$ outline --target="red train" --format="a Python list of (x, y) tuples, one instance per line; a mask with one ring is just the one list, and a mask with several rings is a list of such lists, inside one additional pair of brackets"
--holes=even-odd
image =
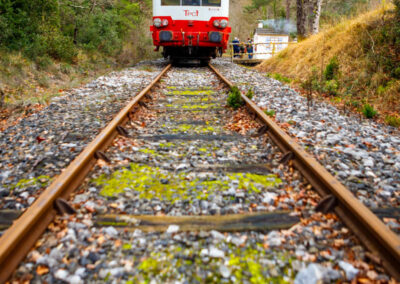
[(162, 45), (163, 49), (163, 57), (175, 60), (185, 60), (196, 59), (206, 63), (210, 59), (222, 54), (227, 48), (231, 29), (229, 26), (229, 0), (153, 0), (153, 24), (150, 28), (153, 38), (153, 42), (156, 47), (157, 52)]

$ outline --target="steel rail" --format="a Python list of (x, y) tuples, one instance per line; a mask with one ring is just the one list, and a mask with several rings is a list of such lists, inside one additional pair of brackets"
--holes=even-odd
[[(275, 144), (280, 148), (283, 153), (292, 153), (293, 161), (294, 165), (323, 198), (332, 194), (338, 202), (334, 208), (334, 212), (344, 223), (358, 238), (364, 246), (379, 258), (381, 264), (386, 270), (391, 275), (400, 282), (400, 238), (392, 231), (375, 215), (320, 164), (287, 134), (253, 102), (248, 98), (242, 94), (242, 98), (251, 112), (255, 113), (260, 120), (268, 127), (268, 134)], [(213, 66), (209, 63), (209, 67), (230, 87), (234, 87), (233, 83), (227, 79)]]
[(96, 162), (95, 153), (104, 149), (109, 146), (117, 134), (117, 126), (126, 123), (132, 110), (139, 102), (171, 67), (169, 63), (152, 82), (128, 103), (114, 118), (79, 155), (55, 180), (24, 213), (20, 218), (16, 220), (0, 239), (0, 283), (5, 283), (18, 265), (23, 259), (54, 218), (57, 213), (53, 203), (59, 198), (67, 198), (70, 193), (78, 187)]

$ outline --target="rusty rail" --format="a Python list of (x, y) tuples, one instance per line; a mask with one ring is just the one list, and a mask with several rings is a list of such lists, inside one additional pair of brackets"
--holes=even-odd
[[(348, 190), (321, 165), (298, 144), (291, 138), (252, 101), (242, 94), (242, 98), (245, 102), (247, 107), (268, 127), (268, 134), (274, 142), (280, 148), (283, 153), (291, 153), (294, 165), (302, 174), (323, 198), (329, 196), (336, 198), (336, 205), (333, 210), (336, 214), (345, 224), (359, 239), (365, 247), (373, 253), (380, 260), (381, 264), (396, 280), (400, 281), (400, 238), (392, 231)], [(231, 88), (234, 84), (224, 77), (215, 67), (210, 64), (209, 67)]]
[(117, 126), (124, 124), (128, 120), (128, 116), (131, 111), (148, 92), (172, 66), (168, 64), (152, 82), (128, 103), (101, 132), (84, 150), (55, 180), (25, 212), (4, 234), (0, 239), (0, 283), (4, 283), (8, 279), (15, 269), (50, 223), (57, 213), (54, 207), (54, 202), (60, 198), (67, 198), (70, 193), (78, 187), (96, 162), (95, 153), (106, 148), (113, 140), (117, 133)]

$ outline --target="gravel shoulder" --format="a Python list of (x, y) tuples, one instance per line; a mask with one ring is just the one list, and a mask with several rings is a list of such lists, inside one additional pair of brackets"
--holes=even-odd
[[(399, 207), (400, 203), (400, 132), (393, 127), (387, 126), (350, 114), (344, 114), (335, 107), (324, 102), (313, 101), (309, 112), (306, 99), (289, 87), (276, 80), (267, 77), (260, 72), (233, 64), (224, 58), (211, 61), (223, 74), (243, 91), (253, 88), (254, 96), (253, 100), (264, 110), (275, 110), (274, 120), (290, 135), (310, 153), (333, 175), (356, 195), (358, 199), (371, 209), (386, 207)], [(400, 229), (399, 219), (388, 219), (386, 223), (394, 230)]]
[(61, 170), (67, 166), (129, 100), (139, 91), (156, 77), (166, 63), (161, 61), (145, 62), (135, 67), (118, 72), (113, 72), (105, 76), (100, 77), (82, 88), (72, 90), (59, 97), (54, 98), (46, 108), (23, 119), (17, 124), (0, 133), (0, 209), (10, 209), (23, 210), (33, 203), (41, 192)]

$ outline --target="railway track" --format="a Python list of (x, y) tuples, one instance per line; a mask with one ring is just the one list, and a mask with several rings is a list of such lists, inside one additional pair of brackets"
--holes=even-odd
[[(133, 255), (135, 260), (125, 266), (138, 268), (139, 274), (132, 272), (127, 280), (145, 280), (159, 273), (157, 265), (167, 271), (165, 280), (172, 276), (174, 271), (165, 266), (172, 261), (176, 265), (175, 269), (188, 269), (182, 262), (196, 263), (198, 257), (202, 261), (197, 276), (202, 281), (216, 281), (216, 274), (209, 275), (203, 267), (211, 266), (224, 278), (234, 277), (240, 282), (239, 270), (253, 269), (252, 274), (242, 276), (261, 280), (279, 276), (279, 271), (264, 275), (257, 263), (266, 263), (260, 245), (268, 252), (281, 242), (280, 237), (255, 233), (278, 229), (290, 229), (288, 234), (294, 234), (300, 217), (308, 219), (318, 199), (299, 173), (293, 170), (293, 165), (322, 197), (317, 209), (327, 213), (333, 211), (371, 253), (370, 257), (379, 266), (383, 266), (395, 279), (399, 280), (400, 248), (399, 238), (312, 158), (254, 104), (246, 97), (242, 95), (249, 112), (245, 117), (254, 129), (260, 129), (252, 135), (240, 135), (223, 127), (232, 117), (232, 111), (224, 107), (226, 99), (226, 89), (219, 80), (231, 87), (231, 83), (210, 65), (212, 71), (179, 69), (167, 74), (171, 66), (167, 66), (152, 83), (136, 96), (50, 186), (44, 191), (40, 197), (4, 234), (0, 240), (0, 282), (5, 282), (40, 237), (43, 245), (57, 233), (73, 243), (80, 237), (71, 231), (98, 226), (95, 232), (82, 240), (85, 245), (75, 248), (80, 250), (94, 242), (101, 246), (111, 241), (116, 251), (124, 256)], [(229, 261), (243, 263), (248, 257), (254, 265), (245, 268), (235, 263), (231, 266), (215, 261), (235, 252), (221, 233), (225, 232), (229, 241), (246, 250), (245, 257)], [(79, 258), (80, 264), (95, 270), (95, 264), (102, 259), (98, 255), (88, 252)], [(95, 277), (123, 277), (123, 270), (102, 269)], [(183, 243), (186, 248), (193, 247), (193, 243), (185, 244), (184, 238), (193, 239), (197, 247), (188, 251), (180, 251), (176, 244)], [(72, 276), (61, 267), (55, 273), (57, 279), (65, 280)], [(191, 71), (196, 79), (189, 83), (181, 78)], [(52, 266), (43, 261), (40, 272), (44, 274)], [(164, 90), (154, 87), (163, 76), (167, 76), (163, 83)], [(244, 245), (247, 239), (254, 239), (255, 245)], [(60, 213), (70, 214), (79, 212), (71, 217), (62, 217)], [(323, 222), (336, 222), (319, 215)], [(55, 220), (42, 238), (42, 234), (53, 220)], [(171, 252), (166, 248), (172, 245), (176, 250)], [(52, 251), (56, 244), (43, 249)], [(170, 254), (179, 256), (170, 260)], [(240, 236), (233, 232), (244, 232)], [(262, 235), (266, 240), (259, 242)], [(223, 243), (215, 243), (215, 238)], [(283, 265), (282, 271), (289, 268)], [(164, 263), (157, 262), (159, 257)]]

